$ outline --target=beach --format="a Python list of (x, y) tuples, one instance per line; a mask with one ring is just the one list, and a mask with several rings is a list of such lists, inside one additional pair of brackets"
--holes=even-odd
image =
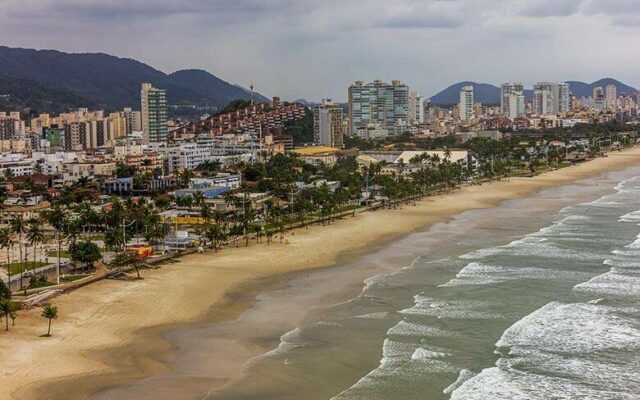
[[(108, 387), (165, 372), (171, 368), (166, 359), (173, 346), (161, 334), (181, 325), (190, 324), (205, 318), (211, 321), (231, 320), (250, 307), (256, 294), (267, 288), (279, 287), (292, 274), (339, 264), (381, 248), (399, 238), (441, 222), (445, 222), (463, 211), (488, 208), (507, 200), (522, 198), (550, 187), (559, 186), (640, 163), (640, 149), (634, 148), (585, 163), (550, 172), (531, 178), (513, 178), (509, 180), (465, 187), (454, 193), (426, 198), (415, 205), (404, 205), (402, 210), (380, 210), (342, 219), (328, 225), (298, 229), (287, 235), (284, 244), (276, 240), (269, 245), (251, 243), (249, 247), (225, 248), (222, 252), (190, 255), (156, 269), (143, 271), (143, 280), (129, 282), (115, 281), (102, 281), (59, 297), (52, 302), (60, 308), (60, 317), (53, 322), (51, 338), (40, 337), (46, 330), (46, 321), (40, 317), (40, 308), (21, 312), (12, 330), (0, 333), (1, 371), (0, 377), (1, 397), (11, 399), (81, 399)], [(220, 374), (219, 384), (223, 385), (243, 372), (243, 364), (263, 349), (258, 347), (231, 348), (218, 358), (230, 360)], [(212, 387), (212, 381), (191, 383), (198, 389), (201, 383), (204, 393)]]

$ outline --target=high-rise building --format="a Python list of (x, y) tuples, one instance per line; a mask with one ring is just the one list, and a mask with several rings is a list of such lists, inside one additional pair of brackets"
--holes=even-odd
[(25, 122), (21, 120), (19, 112), (0, 112), (0, 140), (21, 139), (26, 132), (25, 127)]
[(534, 99), (533, 103), (534, 113), (540, 115), (555, 115), (566, 112), (570, 110), (570, 96), (569, 84), (562, 82), (539, 82), (534, 85)]
[(86, 140), (87, 132), (90, 131), (88, 125), (91, 125), (87, 122), (72, 122), (65, 125), (64, 144), (65, 150), (82, 150), (86, 148)]
[(521, 118), (524, 117), (525, 111), (524, 87), (522, 83), (517, 82), (513, 83), (503, 83), (501, 86), (501, 114), (511, 119)]
[(416, 91), (411, 91), (409, 94), (409, 102), (408, 111), (409, 113), (408, 118), (410, 123), (415, 123), (420, 124), (424, 123), (424, 98)]
[(123, 108), (122, 114), (126, 121), (126, 136), (130, 136), (133, 131), (142, 131), (141, 112), (132, 110), (132, 108)]
[(467, 121), (473, 118), (474, 114), (474, 95), (473, 86), (465, 86), (461, 88), (460, 92), (458, 110), (459, 108), (459, 116), (461, 120)]
[(167, 109), (166, 90), (155, 88), (149, 83), (143, 83), (141, 93), (141, 113), (143, 140), (147, 143), (159, 143), (166, 142), (168, 138), (167, 117)]
[(509, 94), (507, 99), (508, 107), (506, 116), (512, 120), (519, 118), (523, 118), (525, 115), (525, 98), (523, 93), (513, 93)]
[(323, 99), (321, 103), (315, 106), (313, 110), (314, 122), (314, 141), (320, 145), (332, 147), (343, 147), (343, 135), (344, 133), (342, 117), (342, 109), (339, 105), (335, 104), (329, 99)]
[(603, 111), (605, 108), (606, 104), (606, 100), (604, 91), (602, 87), (598, 86), (599, 87), (594, 87), (592, 100), (593, 102), (593, 106), (595, 109)]
[(605, 100), (606, 104), (605, 105), (607, 109), (612, 110), (617, 108), (617, 87), (613, 84), (608, 84), (605, 88)]
[(349, 114), (349, 133), (353, 135), (364, 130), (373, 125), (379, 126), (391, 134), (402, 133), (402, 127), (407, 125), (409, 114), (409, 87), (396, 80), (389, 84), (379, 80), (366, 84), (361, 81), (357, 81), (348, 88)]

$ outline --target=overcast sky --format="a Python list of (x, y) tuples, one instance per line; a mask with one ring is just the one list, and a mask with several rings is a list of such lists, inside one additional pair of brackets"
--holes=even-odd
[(589, 82), (609, 75), (635, 87), (640, 87), (640, 3), (636, 0), (262, 0), (0, 0), (0, 44), (14, 47), (49, 48), (72, 52), (101, 52), (137, 59), (165, 72), (188, 68), (202, 68), (228, 81), (248, 86), (253, 83), (259, 92), (289, 99), (306, 98), (313, 101), (322, 98), (345, 99), (347, 86), (354, 80), (402, 80), (428, 97), (452, 83), (467, 80), (497, 84), (503, 81), (519, 80), (530, 86), (538, 80), (581, 80)]

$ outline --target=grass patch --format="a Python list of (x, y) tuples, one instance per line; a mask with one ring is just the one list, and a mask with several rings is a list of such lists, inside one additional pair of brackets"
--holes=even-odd
[(11, 274), (14, 275), (19, 274), (21, 270), (21, 268), (24, 268), (24, 271), (32, 270), (38, 268), (43, 267), (47, 265), (47, 263), (40, 261), (35, 262), (31, 261), (27, 261), (29, 262), (19, 263), (14, 263), (10, 264)]
[(91, 275), (85, 274), (75, 274), (73, 275), (66, 275), (61, 277), (60, 280), (62, 282), (71, 282), (86, 278), (87, 277)]
[(55, 285), (47, 280), (49, 279), (42, 275), (36, 275), (30, 278), (30, 283), (27, 289), (32, 289), (50, 286)]
[[(67, 251), (60, 251), (60, 258), (70, 258), (70, 253)], [(56, 251), (54, 252), (49, 253), (48, 257), (51, 258), (55, 258), (57, 263), (58, 252)]]

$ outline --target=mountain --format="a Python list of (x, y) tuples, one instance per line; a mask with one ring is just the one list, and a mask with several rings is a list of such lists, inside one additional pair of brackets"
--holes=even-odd
[[(204, 97), (215, 99), (218, 103), (218, 106), (225, 106), (233, 100), (241, 99), (243, 100), (250, 99), (250, 92), (239, 86), (231, 84), (213, 75), (206, 71), (198, 69), (188, 69), (175, 72), (169, 75), (172, 81), (195, 92)], [(269, 101), (267, 98), (255, 92), (254, 97), (255, 101), (262, 102)]]
[[(254, 94), (254, 100), (258, 102), (271, 102), (272, 100), (263, 95), (259, 93), (254, 91), (253, 96)], [(250, 95), (251, 94), (251, 90), (240, 85), (236, 84), (232, 85), (240, 89), (245, 92), (245, 93)]]
[(301, 98), (301, 99), (294, 100), (293, 103), (298, 103), (304, 105), (305, 107), (312, 108), (318, 104), (318, 103), (304, 99)]
[[(132, 59), (122, 58), (100, 53), (71, 54), (53, 50), (41, 50), (0, 47), (0, 95), (9, 94), (9, 102), (15, 99), (17, 105), (33, 108), (42, 111), (57, 111), (61, 108), (71, 108), (85, 106), (98, 107), (111, 110), (129, 106), (137, 108), (140, 102), (140, 87), (143, 82), (150, 82), (155, 86), (167, 90), (169, 104), (190, 104), (204, 106), (224, 107), (233, 99), (249, 99), (249, 95), (243, 90), (204, 71), (198, 70), (179, 71), (169, 75), (148, 65)], [(37, 93), (41, 93), (47, 99), (38, 101)], [(31, 93), (29, 96), (20, 95), (21, 91)]]
[(34, 82), (18, 78), (0, 75), (0, 109), (14, 109), (31, 108), (39, 110), (46, 110), (56, 113), (62, 112), (75, 107), (80, 103), (85, 105), (85, 107), (95, 108), (99, 105), (95, 100), (82, 97), (71, 91), (48, 88), (40, 85)]
[(500, 100), (500, 88), (490, 84), (465, 81), (463, 82), (459, 82), (448, 87), (430, 98), (432, 104), (439, 105), (453, 105), (459, 103), (459, 94), (462, 87), (467, 86), (473, 86), (474, 92), (474, 100), (486, 104), (499, 104)]
[(610, 78), (604, 78), (590, 84), (579, 81), (567, 81), (570, 87), (570, 90), (573, 95), (579, 98), (587, 98), (593, 96), (593, 89), (599, 86), (605, 88), (607, 85), (612, 84), (616, 86), (618, 96), (626, 95), (630, 95), (638, 91), (636, 89), (617, 80)]
[[(465, 81), (452, 85), (431, 97), (431, 102), (436, 105), (447, 106), (457, 104), (459, 100), (459, 93), (462, 87), (470, 85), (474, 87), (474, 100), (486, 105), (496, 105), (500, 103), (500, 87), (490, 84)], [(592, 96), (593, 88), (599, 86), (604, 87), (609, 84), (614, 84), (617, 88), (617, 96), (629, 95), (638, 91), (636, 89), (612, 78), (604, 78), (590, 84), (578, 81), (566, 81), (569, 85), (571, 93), (579, 98)], [(524, 93), (526, 101), (533, 99), (533, 90), (529, 89), (525, 89)]]

